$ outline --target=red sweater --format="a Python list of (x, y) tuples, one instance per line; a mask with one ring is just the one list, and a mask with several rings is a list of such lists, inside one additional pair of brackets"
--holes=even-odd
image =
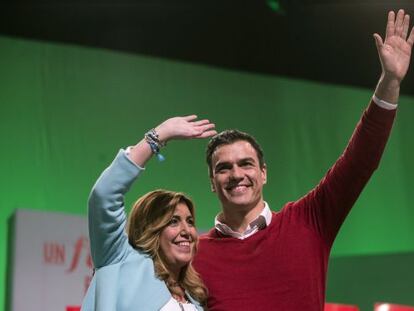
[(324, 307), (326, 275), (330, 249), (343, 221), (365, 185), (378, 165), (391, 129), (396, 110), (386, 110), (371, 102), (358, 125), (345, 151), (328, 172), (316, 188), (297, 201), (288, 203), (279, 212), (273, 213), (271, 225), (244, 240), (226, 236), (214, 229), (200, 238), (199, 250), (194, 262), (195, 269), (199, 272), (209, 291), (209, 311), (266, 311), (271, 310), (294, 311), (322, 311)]

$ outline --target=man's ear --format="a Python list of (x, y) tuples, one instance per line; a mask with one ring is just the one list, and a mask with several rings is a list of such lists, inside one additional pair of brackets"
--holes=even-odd
[(211, 169), (209, 168), (208, 172), (210, 181), (210, 185), (211, 189), (212, 192), (216, 192), (216, 191), (213, 180), (213, 175)]
[(210, 178), (210, 182), (211, 190), (212, 192), (216, 192), (216, 191), (212, 178)]
[(267, 182), (267, 167), (265, 163), (264, 163), (262, 168), (261, 168), (263, 180), (263, 181), (264, 186)]

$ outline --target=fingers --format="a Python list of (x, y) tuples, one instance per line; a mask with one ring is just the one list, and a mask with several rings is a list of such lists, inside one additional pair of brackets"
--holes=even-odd
[(193, 125), (198, 126), (204, 125), (210, 123), (210, 121), (206, 119), (204, 119), (202, 120), (195, 121), (194, 120)]
[(376, 33), (375, 32), (374, 37), (376, 44), (378, 52), (383, 45), (383, 41), (380, 35)]
[(210, 123), (194, 127), (195, 133), (196, 137), (197, 136), (207, 131), (212, 130), (215, 128), (215, 124), (211, 123)]
[(203, 125), (198, 128), (200, 130), (204, 132), (205, 131), (207, 131), (215, 128), (215, 124), (211, 123), (210, 123)]
[(197, 137), (199, 138), (204, 138), (211, 137), (217, 134), (217, 131), (213, 130), (208, 130), (210, 131), (206, 131), (202, 133), (202, 134)]
[(414, 43), (414, 26), (411, 30), (411, 32), (407, 40), (407, 43), (412, 47)]
[[(388, 39), (393, 36), (397, 36), (405, 40), (412, 46), (414, 41), (414, 37), (413, 30), (408, 35), (410, 23), (410, 17), (402, 8), (397, 12), (396, 16), (393, 10), (388, 13), (388, 18), (387, 22), (386, 31), (385, 42), (388, 42)], [(378, 47), (382, 45), (383, 43), (382, 39), (376, 34), (374, 34), (375, 39)], [(381, 45), (378, 44), (381, 42)]]
[(198, 115), (189, 115), (187, 116), (173, 118), (170, 120), (176, 120), (174, 127), (177, 128), (177, 127), (181, 129), (177, 137), (185, 138), (204, 138), (213, 136), (218, 133), (214, 130), (215, 124), (210, 122), (208, 119), (196, 120)]
[(209, 123), (201, 125), (195, 127), (194, 130), (192, 137), (197, 138), (203, 138), (210, 137), (218, 133), (213, 129), (215, 128), (215, 124), (211, 123), (207, 120), (203, 120), (201, 121), (206, 121)]
[(410, 16), (408, 14), (404, 16), (403, 26), (402, 37), (405, 41), (407, 38), (407, 36), (409, 29)]
[(203, 132), (204, 131), (211, 129), (215, 127), (215, 124), (211, 123), (208, 119), (202, 119), (204, 120), (199, 120), (191, 122), (190, 123), (191, 126), (197, 131)]
[(392, 11), (391, 10), (388, 14), (388, 19), (386, 29), (386, 39), (394, 35), (395, 33), (395, 13)]
[(403, 24), (405, 15), (404, 10), (400, 9), (397, 14), (396, 20), (395, 23), (395, 35), (401, 37), (403, 32)]
[[(190, 116), (186, 116), (182, 117), (184, 120), (191, 123), (191, 125), (197, 127), (211, 124), (209, 120), (208, 119), (204, 119), (195, 121), (197, 119), (197, 115), (188, 115)], [(214, 128), (214, 125), (213, 126)]]
[(197, 115), (190, 115), (182, 117), (184, 120), (188, 121), (192, 121), (196, 119), (197, 119)]

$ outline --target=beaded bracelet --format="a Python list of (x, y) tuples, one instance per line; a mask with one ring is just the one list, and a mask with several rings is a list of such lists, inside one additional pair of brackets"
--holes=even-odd
[(158, 160), (160, 161), (164, 161), (166, 159), (165, 158), (160, 152), (161, 147), (165, 147), (165, 143), (162, 143), (159, 139), (159, 137), (155, 130), (156, 129), (152, 129), (145, 133), (144, 140), (148, 143), (150, 147), (152, 152), (156, 155)]

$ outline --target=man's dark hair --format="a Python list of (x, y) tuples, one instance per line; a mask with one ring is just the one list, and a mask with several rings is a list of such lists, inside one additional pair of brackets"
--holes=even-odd
[(209, 173), (211, 177), (213, 172), (212, 167), (212, 156), (214, 152), (218, 147), (222, 145), (226, 145), (234, 143), (238, 141), (245, 141), (249, 143), (255, 149), (259, 162), (260, 168), (263, 168), (265, 163), (264, 158), (263, 152), (261, 147), (254, 137), (244, 132), (240, 131), (236, 129), (226, 130), (212, 137), (207, 146), (206, 153), (206, 159), (209, 169)]

